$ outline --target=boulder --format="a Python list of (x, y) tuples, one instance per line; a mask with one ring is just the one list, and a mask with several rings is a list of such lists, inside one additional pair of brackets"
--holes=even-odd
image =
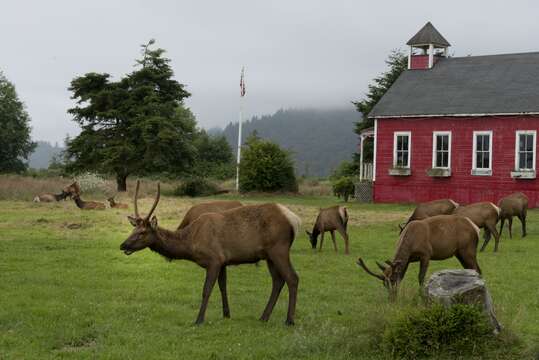
[(458, 303), (461, 304), (478, 304), (482, 306), (492, 325), (495, 333), (499, 333), (502, 328), (495, 315), (491, 297), (484, 280), (481, 277), (475, 270), (465, 269), (454, 269), (452, 270), (444, 270), (436, 272), (431, 276), (425, 288), (425, 292), (428, 299), (442, 304), (448, 306)]

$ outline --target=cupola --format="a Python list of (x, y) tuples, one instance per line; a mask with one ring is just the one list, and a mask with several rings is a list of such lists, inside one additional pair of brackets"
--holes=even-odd
[(447, 57), (447, 50), (450, 45), (449, 43), (429, 21), (406, 43), (410, 46), (408, 61), (408, 69), (431, 69), (438, 60), (443, 57)]

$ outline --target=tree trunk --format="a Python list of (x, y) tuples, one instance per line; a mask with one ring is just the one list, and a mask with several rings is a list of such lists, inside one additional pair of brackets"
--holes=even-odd
[(117, 174), (116, 177), (117, 187), (117, 191), (120, 192), (126, 192), (127, 190), (127, 184), (126, 179), (127, 181), (127, 175), (123, 175)]

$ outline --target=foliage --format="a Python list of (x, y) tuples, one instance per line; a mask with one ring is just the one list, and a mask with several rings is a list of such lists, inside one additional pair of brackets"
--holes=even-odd
[(197, 177), (195, 178), (191, 178), (186, 180), (176, 187), (172, 195), (179, 196), (186, 196), (193, 197), (206, 196), (213, 195), (219, 192), (220, 190), (215, 184), (204, 178)]
[(359, 168), (357, 163), (353, 161), (343, 160), (338, 166), (332, 173), (330, 176), (330, 180), (335, 180), (339, 179), (343, 177), (350, 177), (352, 178), (358, 176), (359, 172)]
[(259, 191), (262, 192), (297, 192), (298, 186), (295, 175), (293, 163), (289, 152), (283, 150), (276, 144), (270, 141), (262, 140), (255, 135), (248, 138), (242, 154), (240, 169), (240, 191), (245, 192)]
[(91, 192), (97, 190), (107, 191), (107, 182), (103, 177), (95, 173), (87, 172), (79, 175), (74, 178), (75, 181), (77, 181), (83, 193), (84, 192)]
[[(397, 79), (403, 71), (407, 69), (407, 56), (401, 49), (391, 51), (386, 61), (388, 68), (389, 69), (377, 77), (373, 79), (372, 83), (368, 85), (369, 90), (364, 99), (353, 103), (356, 107), (356, 108), (363, 116), (363, 121), (356, 123), (355, 131), (357, 135), (364, 129), (374, 126), (374, 120), (368, 118), (368, 114)], [(372, 161), (373, 155), (373, 144), (372, 140), (365, 141), (364, 150), (364, 161)]]
[(36, 145), (31, 141), (30, 134), (30, 118), (23, 103), (18, 97), (16, 90), (13, 84), (0, 72), (0, 173), (15, 172), (20, 173), (26, 169), (27, 165), (23, 160), (29, 157)]
[(192, 143), (196, 127), (195, 119), (191, 111), (183, 106), (183, 100), (190, 95), (179, 82), (173, 79), (174, 74), (167, 58), (163, 57), (164, 50), (149, 48), (154, 44), (153, 40), (142, 46), (142, 58), (136, 61), (138, 68), (118, 81), (111, 81), (109, 74), (90, 73), (74, 79), (69, 89), (78, 105), (68, 111), (82, 128), (81, 134), (67, 142), (68, 167), (69, 171), (84, 171), (89, 170), (116, 174), (118, 191), (126, 191), (126, 178), (131, 174), (148, 174), (164, 171), (179, 173), (189, 168), (194, 160), (195, 150)]
[(349, 197), (354, 195), (355, 187), (354, 182), (352, 177), (345, 176), (335, 180), (332, 182), (332, 186), (334, 195), (342, 199), (346, 202), (348, 202)]
[(235, 168), (232, 150), (225, 137), (221, 135), (209, 135), (205, 130), (200, 130), (197, 134), (194, 141), (194, 146), (196, 150), (196, 159), (194, 163), (192, 172), (195, 176), (212, 178), (221, 180), (225, 180), (233, 177), (235, 173)]

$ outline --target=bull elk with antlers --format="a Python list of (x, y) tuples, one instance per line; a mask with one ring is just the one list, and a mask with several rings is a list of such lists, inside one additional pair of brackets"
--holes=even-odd
[(146, 247), (170, 260), (183, 259), (194, 262), (206, 270), (206, 277), (203, 289), (201, 306), (195, 324), (203, 323), (209, 298), (216, 281), (217, 281), (221, 292), (223, 313), (224, 318), (230, 317), (226, 286), (226, 266), (253, 263), (263, 259), (267, 261), (273, 284), (270, 298), (260, 319), (267, 322), (285, 282), (289, 290), (289, 300), (286, 324), (293, 325), (299, 279), (290, 261), (290, 248), (299, 229), (300, 219), (286, 207), (278, 204), (270, 204), (243, 206), (218, 213), (204, 214), (187, 226), (177, 231), (170, 231), (158, 226), (157, 217), (152, 215), (160, 199), (160, 187), (158, 183), (156, 198), (148, 214), (144, 218), (139, 215), (137, 204), (139, 184), (137, 180), (134, 202), (135, 217), (128, 217), (134, 229), (128, 238), (119, 247), (127, 256)]

